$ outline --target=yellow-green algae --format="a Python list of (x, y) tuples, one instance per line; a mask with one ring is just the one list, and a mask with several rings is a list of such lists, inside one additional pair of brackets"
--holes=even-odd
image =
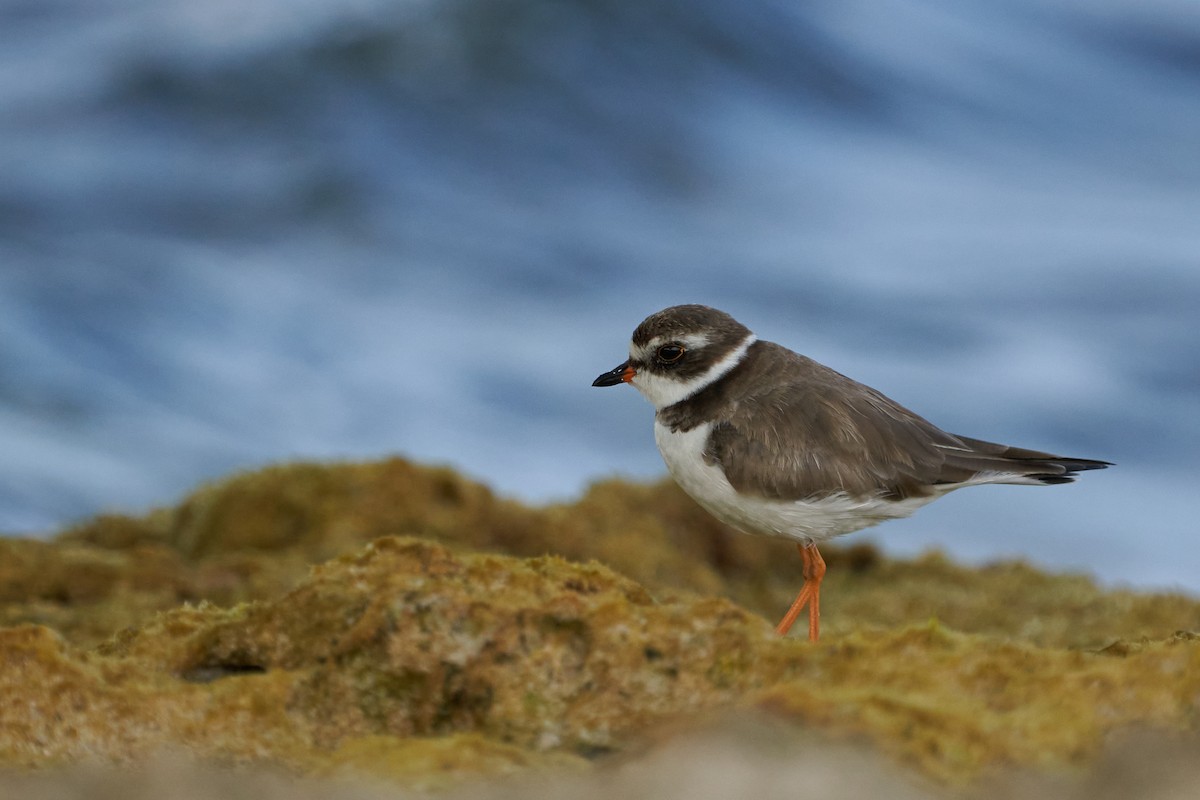
[[(126, 554), (108, 590), (130, 590), (143, 599), (128, 615), (132, 625), (149, 609), (168, 609), (180, 601), (206, 599), (222, 604), (275, 597), (305, 575), (306, 567), (388, 535), (418, 536), (458, 548), (527, 556), (553, 554), (577, 561), (597, 560), (651, 589), (677, 589), (725, 597), (775, 622), (795, 596), (800, 584), (798, 555), (789, 543), (734, 533), (698, 507), (669, 481), (643, 486), (616, 480), (599, 482), (575, 503), (533, 508), (508, 500), (446, 468), (428, 467), (395, 458), (375, 463), (282, 465), (239, 475), (197, 490), (179, 505), (138, 518), (107, 515), (62, 533), (58, 546), (112, 561), (112, 552)], [(1046, 646), (1101, 648), (1119, 639), (1162, 638), (1179, 629), (1200, 629), (1200, 601), (1182, 594), (1103, 590), (1085, 575), (1050, 575), (1015, 561), (977, 569), (959, 566), (934, 553), (912, 560), (885, 560), (867, 544), (823, 548), (829, 568), (822, 597), (822, 630), (832, 636), (865, 625), (893, 627), (937, 619), (952, 629), (1021, 639)], [(82, 643), (95, 643), (95, 623), (72, 623), (69, 608), (60, 608), (58, 629)], [(72, 583), (75, 567), (48, 559), (37, 568), (63, 585)], [(6, 569), (7, 554), (0, 548), (0, 586), (23, 568)], [(64, 603), (89, 617), (104, 594), (83, 603)], [(137, 580), (165, 583), (174, 593), (138, 588)], [(20, 609), (8, 609), (0, 622), (20, 622)], [(163, 577), (136, 577), (162, 570)]]
[(597, 484), (577, 503), (538, 509), (507, 501), (450, 471), (392, 460), (376, 464), (280, 466), (202, 488), (177, 507), (138, 517), (106, 516), (74, 528), (52, 543), (0, 540), (0, 646), (0, 763), (28, 767), (79, 761), (138, 763), (165, 749), (224, 763), (274, 764), (305, 774), (369, 773), (411, 785), (438, 788), (471, 774), (506, 775), (548, 766), (574, 768), (600, 753), (636, 755), (647, 732), (712, 709), (755, 709), (825, 735), (867, 740), (940, 783), (960, 784), (1009, 765), (1050, 770), (1086, 764), (1109, 736), (1132, 727), (1191, 732), (1200, 706), (1200, 644), (1181, 630), (1200, 629), (1200, 603), (1182, 595), (1105, 592), (1083, 576), (1050, 576), (1018, 563), (968, 570), (934, 554), (907, 563), (885, 560), (867, 546), (829, 552), (821, 644), (773, 638), (769, 625), (797, 590), (799, 567), (792, 548), (726, 531), (670, 485)]

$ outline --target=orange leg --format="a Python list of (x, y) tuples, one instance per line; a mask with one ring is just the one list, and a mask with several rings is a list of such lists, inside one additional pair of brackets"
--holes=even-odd
[(776, 628), (776, 633), (781, 636), (786, 635), (807, 604), (809, 611), (809, 640), (815, 642), (819, 636), (819, 597), (820, 585), (826, 571), (826, 565), (815, 544), (797, 545), (803, 561), (803, 574), (805, 581), (797, 597), (788, 611)]

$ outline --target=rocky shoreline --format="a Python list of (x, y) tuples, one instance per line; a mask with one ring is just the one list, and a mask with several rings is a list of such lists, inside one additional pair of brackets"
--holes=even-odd
[(832, 764), (863, 761), (894, 796), (980, 790), (1011, 773), (1087, 783), (1089, 772), (1121, 761), (1112, 744), (1150, 734), (1195, 754), (1192, 736), (1200, 718), (1200, 636), (1200, 601), (1183, 595), (1105, 591), (1083, 576), (1047, 574), (1015, 562), (968, 570), (936, 555), (892, 562), (865, 545), (830, 552), (823, 641), (774, 638), (770, 623), (798, 585), (796, 566), (776, 543), (731, 534), (670, 486), (606, 481), (572, 504), (534, 509), (499, 497), (450, 470), (395, 459), (371, 464), (285, 464), (202, 487), (178, 505), (140, 517), (102, 516), (47, 541), (0, 540), (0, 787), (73, 786), (81, 769), (114, 769), (142, 783), (167, 754), (181, 775), (233, 769), (308, 781), (370, 781), (377, 792), (512, 791), (509, 781), (552, 780), (584, 797), (597, 776), (680, 773), (721, 762), (757, 739), (784, 776), (819, 752)]

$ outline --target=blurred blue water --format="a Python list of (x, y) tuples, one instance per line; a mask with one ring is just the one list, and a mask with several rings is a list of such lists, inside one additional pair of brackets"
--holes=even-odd
[(1168, 0), (945, 0), (793, 3), (789, 1), (289, 0), (0, 0), (0, 531), (38, 533), (99, 510), (135, 511), (172, 501), (200, 480), (286, 458), (367, 458), (394, 452), (455, 465), (508, 493), (534, 500), (571, 497), (597, 476), (660, 476), (649, 407), (629, 389), (593, 390), (589, 380), (622, 359), (630, 330), (647, 313), (677, 302), (706, 302), (729, 310), (757, 331), (873, 385), (954, 432), (1120, 463), (1061, 490), (971, 489), (869, 534), (897, 553), (938, 545), (967, 560), (1022, 555), (1051, 566), (1087, 569), (1109, 581), (1200, 590), (1200, 549), (1194, 547), (1200, 420), (1200, 5)]

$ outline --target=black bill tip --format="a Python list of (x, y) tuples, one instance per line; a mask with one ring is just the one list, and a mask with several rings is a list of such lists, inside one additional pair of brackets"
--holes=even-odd
[(630, 381), (635, 373), (628, 361), (619, 365), (613, 369), (600, 375), (593, 381), (592, 386), (597, 387), (604, 387), (617, 385), (617, 384)]

